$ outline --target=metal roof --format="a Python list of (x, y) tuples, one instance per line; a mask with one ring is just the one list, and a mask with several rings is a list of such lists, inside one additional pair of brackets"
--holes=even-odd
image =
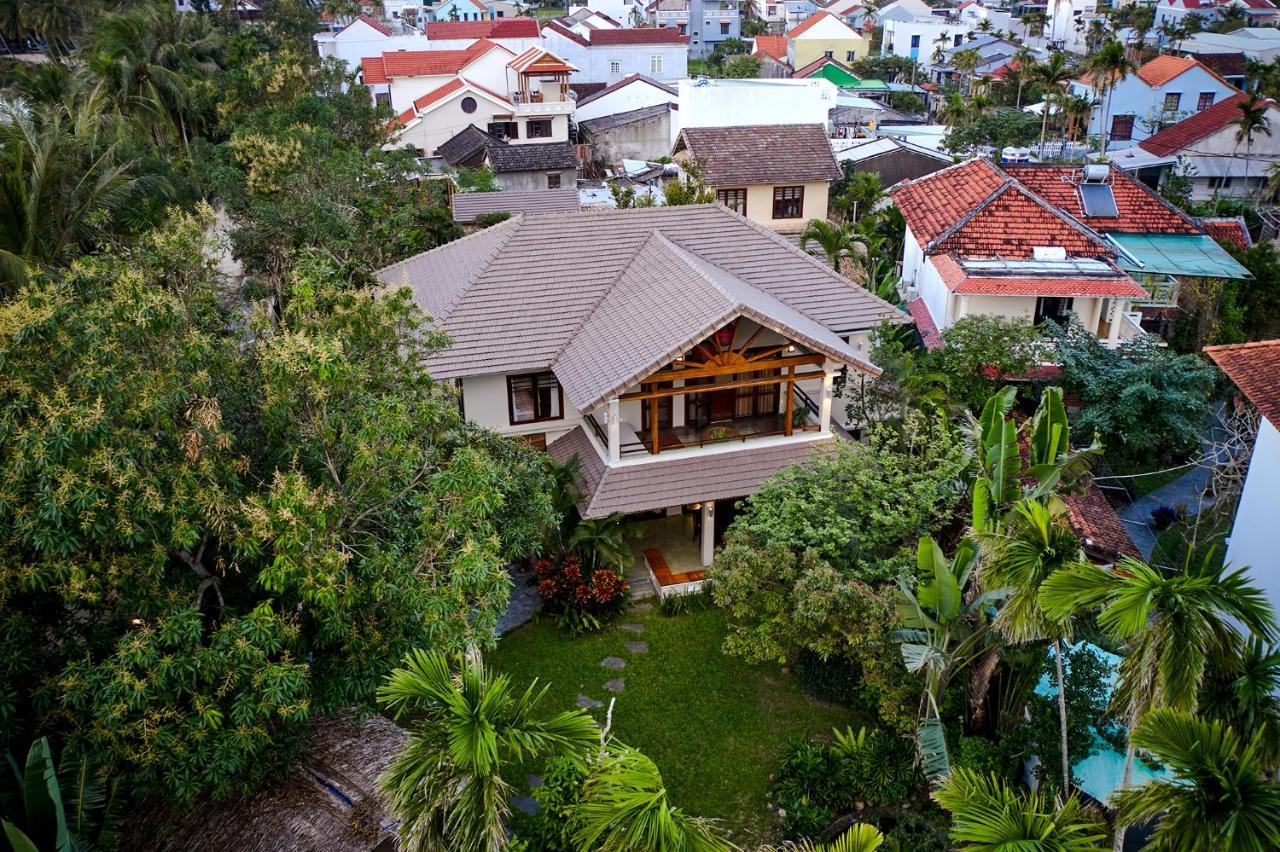
[(1021, 259), (963, 259), (959, 262), (967, 273), (985, 277), (993, 277), (1003, 275), (1027, 276), (1032, 275), (1045, 276), (1090, 277), (1094, 276), (1117, 277), (1117, 270), (1105, 261), (1088, 258), (1069, 257), (1061, 260)]
[(1236, 261), (1209, 235), (1185, 235), (1108, 233), (1108, 237), (1121, 249), (1119, 265), (1130, 272), (1160, 273), (1173, 275), (1241, 279), (1250, 277), (1250, 273)]

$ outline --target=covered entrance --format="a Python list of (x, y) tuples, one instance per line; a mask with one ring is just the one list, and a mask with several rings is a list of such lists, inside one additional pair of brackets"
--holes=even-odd
[(635, 596), (679, 594), (698, 590), (705, 579), (705, 569), (712, 561), (715, 547), (722, 542), (725, 531), (736, 513), (736, 499), (690, 504), (665, 510), (637, 515), (627, 521), (626, 526), (633, 557), (625, 572)]

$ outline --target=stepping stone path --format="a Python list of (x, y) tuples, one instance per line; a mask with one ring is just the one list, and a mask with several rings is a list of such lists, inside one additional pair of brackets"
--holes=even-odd
[(620, 678), (607, 681), (604, 685), (604, 688), (609, 691), (615, 693), (621, 693), (624, 691), (625, 685), (624, 679)]
[(620, 670), (625, 667), (626, 663), (622, 658), (610, 656), (605, 658), (601, 662), (601, 666), (616, 671)]
[(580, 693), (577, 697), (576, 705), (580, 708), (587, 709), (594, 709), (602, 707), (603, 703), (588, 696), (582, 693)]
[(628, 612), (639, 613), (643, 613), (651, 611), (653, 606), (651, 602), (643, 602), (632, 605)]
[(643, 654), (648, 652), (649, 648), (647, 643), (642, 641), (627, 641), (625, 644), (627, 652), (634, 654)]
[(622, 624), (618, 626), (625, 631), (638, 634), (645, 632), (645, 626), (642, 624)]

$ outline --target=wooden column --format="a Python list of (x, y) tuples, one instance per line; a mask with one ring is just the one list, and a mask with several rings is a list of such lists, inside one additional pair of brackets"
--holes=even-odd
[(794, 387), (795, 367), (793, 366), (788, 368), (788, 379), (786, 385), (786, 398), (784, 428), (784, 435), (791, 436), (793, 432), (794, 408)]
[(658, 399), (655, 397), (650, 400), (650, 419), (652, 450), (653, 455), (657, 455), (660, 450), (658, 436), (659, 427), (658, 424)]

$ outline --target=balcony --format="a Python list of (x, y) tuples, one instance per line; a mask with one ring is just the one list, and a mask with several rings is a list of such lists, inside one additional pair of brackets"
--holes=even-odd
[(512, 93), (512, 102), (515, 107), (516, 114), (522, 116), (539, 116), (568, 115), (573, 111), (573, 102), (568, 99), (562, 90), (551, 89), (542, 91)]

